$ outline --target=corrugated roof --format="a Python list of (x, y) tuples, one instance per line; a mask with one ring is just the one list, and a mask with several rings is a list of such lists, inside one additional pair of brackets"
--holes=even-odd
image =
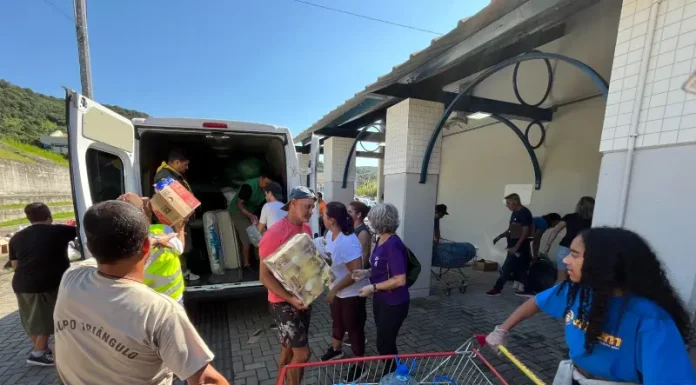
[[(460, 20), (455, 28), (446, 34), (433, 39), (428, 47), (412, 53), (407, 61), (393, 67), (392, 71), (378, 78), (375, 82), (370, 84), (340, 105), (325, 115), (311, 126), (303, 131), (294, 138), (296, 142), (303, 140), (312, 133), (323, 128), (360, 104), (373, 92), (395, 83), (426, 63), (432, 60), (521, 5), (529, 0), (492, 0), (490, 4), (475, 15)], [(389, 98), (382, 104), (394, 104)]]

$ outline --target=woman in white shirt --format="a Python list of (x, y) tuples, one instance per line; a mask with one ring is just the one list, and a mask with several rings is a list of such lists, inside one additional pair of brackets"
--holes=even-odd
[[(324, 361), (343, 357), (342, 344), (343, 335), (347, 332), (352, 344), (352, 349), (355, 356), (360, 357), (364, 355), (365, 347), (365, 339), (364, 328), (366, 317), (365, 298), (359, 297), (359, 290), (369, 282), (365, 281), (354, 281), (351, 276), (352, 270), (362, 269), (362, 247), (357, 237), (354, 233), (352, 218), (348, 214), (346, 206), (339, 202), (329, 202), (324, 211), (323, 219), (328, 231), (325, 237), (328, 261), (336, 278), (335, 284), (328, 293), (326, 300), (330, 304), (332, 317), (332, 345), (321, 359)], [(359, 378), (361, 368), (356, 366), (350, 369), (344, 381), (352, 382)]]

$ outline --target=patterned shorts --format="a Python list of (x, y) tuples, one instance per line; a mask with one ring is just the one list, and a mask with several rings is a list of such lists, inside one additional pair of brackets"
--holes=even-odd
[(301, 311), (286, 302), (280, 303), (269, 303), (270, 312), (276, 324), (281, 345), (286, 348), (304, 348), (308, 346), (308, 336), (311, 314), (311, 308), (307, 310)]

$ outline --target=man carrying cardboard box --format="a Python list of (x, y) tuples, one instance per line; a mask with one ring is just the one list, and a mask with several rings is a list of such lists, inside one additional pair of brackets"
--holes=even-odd
[[(190, 161), (189, 160), (181, 149), (172, 149), (169, 153), (167, 162), (162, 162), (155, 175), (153, 182), (156, 184), (170, 178), (177, 181), (189, 191), (191, 191), (191, 187), (185, 178), (185, 175), (188, 169)], [(187, 253), (181, 253), (181, 262), (183, 271), (185, 271), (184, 276), (185, 280), (197, 280), (201, 278), (197, 275), (192, 273), (187, 267)], [(190, 235), (188, 229), (185, 229), (186, 244), (191, 245)]]

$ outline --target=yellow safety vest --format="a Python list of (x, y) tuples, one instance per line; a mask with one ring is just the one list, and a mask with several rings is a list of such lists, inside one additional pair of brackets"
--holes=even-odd
[[(156, 246), (151, 252), (150, 256), (146, 264), (144, 282), (146, 285), (159, 293), (166, 295), (178, 302), (183, 298), (184, 286), (184, 281), (178, 251), (166, 247)], [(164, 225), (160, 224), (150, 225), (150, 236), (156, 236), (164, 235)]]

